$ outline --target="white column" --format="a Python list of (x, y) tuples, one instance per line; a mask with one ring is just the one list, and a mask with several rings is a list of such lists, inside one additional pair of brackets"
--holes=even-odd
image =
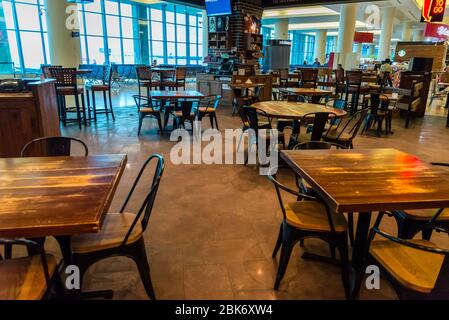
[(336, 52), (340, 54), (340, 57), (338, 62), (342, 64), (344, 68), (346, 68), (346, 64), (351, 65), (346, 61), (348, 54), (352, 53), (353, 47), (354, 34), (355, 30), (357, 9), (358, 9), (358, 4), (354, 3), (351, 4), (345, 4), (341, 5), (340, 14), (339, 27), (339, 31), (337, 44), (337, 48)]
[(390, 57), (390, 48), (393, 30), (393, 26), (395, 11), (395, 7), (388, 7), (381, 10), (381, 32), (380, 37), (379, 44), (378, 61), (382, 61)]
[(274, 29), (275, 33), (275, 39), (280, 40), (288, 40), (289, 38), (288, 32), (289, 20), (288, 18), (283, 18), (281, 19), (277, 19), (277, 22), (276, 20)]
[(424, 37), (424, 33), (422, 29), (414, 29), (413, 32), (413, 41), (423, 41)]
[(403, 23), (402, 32), (402, 41), (411, 41), (412, 39), (412, 23), (409, 21)]
[(81, 62), (81, 54), (80, 37), (72, 37), (72, 31), (79, 31), (76, 25), (78, 14), (77, 6), (73, 3), (67, 3), (66, 0), (45, 0), (47, 16), (48, 37), (50, 52), (51, 63), (55, 65), (61, 65), (65, 67), (77, 67)]
[(315, 54), (315, 58), (318, 58), (319, 62), (323, 65), (326, 61), (326, 46), (327, 34), (327, 30), (320, 30), (315, 33), (315, 45), (314, 50)]

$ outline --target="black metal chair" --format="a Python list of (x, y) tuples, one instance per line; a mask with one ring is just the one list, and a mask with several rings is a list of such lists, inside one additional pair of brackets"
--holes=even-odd
[(350, 106), (351, 114), (353, 114), (358, 111), (358, 106), (361, 90), (362, 79), (363, 73), (360, 71), (346, 71), (346, 76), (345, 97), (345, 101), (348, 102), (349, 98), (350, 94), (351, 95), (351, 99)]
[(88, 156), (88, 148), (86, 144), (81, 140), (75, 138), (69, 137), (43, 137), (31, 141), (26, 144), (23, 148), (21, 152), (21, 157), (41, 157), (64, 156), (70, 156), (72, 148), (72, 142), (79, 144), (84, 152), (84, 156)]
[[(273, 129), (271, 117), (264, 111), (258, 108), (246, 106), (239, 108), (238, 112), (242, 120), (244, 126), (243, 129), (243, 133), (251, 129), (255, 135), (254, 140), (257, 149), (259, 145), (259, 139), (260, 137), (264, 139), (267, 146), (270, 144), (270, 133), (267, 134), (265, 130)], [(284, 149), (286, 148), (285, 141), (285, 136), (283, 132), (278, 132), (278, 143), (281, 143)], [(245, 165), (247, 165), (248, 159), (246, 156), (245, 161)], [(264, 121), (260, 121), (259, 117), (263, 117)], [(266, 150), (268, 151), (268, 147)]]
[(323, 138), (324, 141), (331, 142), (343, 145), (349, 148), (353, 149), (353, 140), (357, 135), (364, 120), (369, 110), (368, 108), (364, 108), (366, 109), (359, 110), (346, 121), (341, 121), (335, 129), (327, 131)]
[(385, 133), (388, 134), (391, 130), (392, 112), (388, 109), (390, 102), (388, 96), (382, 94), (376, 93), (371, 93), (369, 99), (369, 103), (368, 107), (369, 109), (369, 113), (365, 119), (365, 124), (361, 132), (361, 134), (365, 133), (373, 126), (377, 124), (376, 132), (379, 137), (381, 136), (383, 122), (385, 121)]
[[(338, 149), (347, 149), (346, 146), (334, 143), (322, 141), (310, 141), (303, 143), (299, 143), (291, 149), (294, 150), (328, 150), (333, 148)], [(311, 186), (301, 177), (296, 174), (296, 184), (300, 192), (312, 196), (316, 196), (316, 194)], [(354, 243), (354, 221), (352, 212), (347, 212), (348, 220), (348, 229), (349, 239), (352, 247)], [(331, 248), (331, 255), (333, 259), (335, 256), (335, 252), (334, 248)], [(303, 241), (301, 241), (301, 246), (303, 245)]]
[[(101, 231), (98, 233), (73, 236), (72, 241), (73, 258), (74, 264), (79, 267), (81, 279), (91, 265), (103, 259), (119, 256), (124, 256), (132, 259), (138, 267), (139, 273), (147, 294), (150, 299), (156, 299), (151, 279), (150, 268), (147, 257), (143, 233), (147, 228), (160, 183), (164, 170), (164, 159), (161, 155), (155, 154), (146, 160), (137, 177), (119, 213), (110, 213), (106, 215)], [(145, 197), (141, 206), (137, 214), (126, 213), (125, 210), (143, 174), (146, 170), (148, 166), (154, 159), (157, 162), (155, 167), (154, 176), (148, 193)], [(108, 297), (112, 297), (112, 292), (104, 290), (103, 295)]]
[[(425, 240), (430, 240), (432, 235), (431, 227), (441, 227), (449, 230), (449, 209), (444, 208), (434, 209), (399, 210), (394, 210), (386, 214), (393, 217), (396, 221), (398, 230), (398, 237), (402, 239), (412, 239), (422, 230), (422, 238)], [(432, 165), (444, 167), (449, 167), (449, 163), (432, 163)]]
[[(275, 176), (270, 174), (266, 176), (274, 185), (283, 215), (283, 220), (281, 224), (279, 234), (272, 255), (274, 259), (281, 248), (281, 254), (274, 289), (278, 290), (281, 282), (286, 270), (293, 248), (298, 242), (306, 238), (318, 238), (328, 243), (332, 246), (338, 248), (340, 254), (342, 273), (342, 279), (345, 290), (346, 297), (350, 298), (350, 292), (349, 275), (350, 269), (348, 253), (347, 226), (347, 222), (343, 215), (330, 212), (329, 208), (323, 202), (316, 198), (293, 190), (280, 183)], [(281, 194), (282, 190), (304, 200), (285, 204)]]
[(318, 76), (319, 70), (315, 68), (302, 68), (304, 69), (300, 69), (300, 87), (315, 88), (317, 87)]
[(134, 95), (133, 98), (135, 102), (138, 109), (139, 122), (138, 127), (138, 136), (140, 135), (141, 131), (142, 124), (145, 117), (150, 117), (155, 119), (158, 121), (159, 131), (162, 136), (163, 130), (161, 114), (161, 109), (160, 102), (149, 97)]
[[(389, 280), (400, 299), (414, 300), (419, 299), (433, 300), (440, 299), (446, 300), (449, 295), (449, 250), (441, 248), (429, 241), (425, 240), (408, 240), (397, 238), (378, 229), (384, 213), (380, 213), (369, 235), (367, 248), (364, 261), (364, 267), (360, 270), (366, 270), (367, 265), (377, 265), (380, 269), (383, 275)], [(356, 282), (351, 298), (357, 298), (366, 273), (361, 272)], [(449, 234), (448, 230), (441, 227), (429, 226), (430, 230)], [(377, 234), (384, 240), (373, 240)]]
[(199, 99), (178, 99), (174, 101), (174, 106), (170, 112), (173, 118), (173, 128), (182, 128), (186, 129), (185, 124), (186, 122), (190, 122), (192, 126), (192, 132), (193, 130), (193, 123), (197, 118), (198, 108), (200, 101)]
[(0, 255), (0, 300), (35, 300), (48, 299), (53, 297), (60, 298), (64, 292), (58, 270), (58, 263), (56, 258), (52, 255), (46, 254), (42, 246), (35, 242), (23, 239), (0, 239), (0, 245), (4, 245), (10, 247), (17, 245), (25, 246), (34, 250), (38, 254), (25, 257), (2, 260)]
[[(210, 120), (211, 127), (214, 128), (214, 121), (215, 123), (216, 129), (219, 130), (218, 122), (217, 120), (216, 111), (219, 105), (220, 99), (221, 101), (221, 96), (217, 95), (209, 95), (211, 96), (207, 96), (201, 101), (197, 111), (198, 119), (201, 122), (203, 118), (208, 117)], [(206, 104), (205, 106), (203, 105)]]
[[(295, 125), (292, 131), (292, 135), (290, 139), (289, 146), (291, 147), (297, 144), (302, 142), (315, 141), (320, 141), (325, 133), (330, 129), (329, 125), (329, 121), (337, 117), (336, 113), (330, 112), (319, 112), (306, 114), (300, 119), (299, 125)], [(307, 129), (306, 133), (302, 134), (300, 132), (300, 127), (306, 127)]]

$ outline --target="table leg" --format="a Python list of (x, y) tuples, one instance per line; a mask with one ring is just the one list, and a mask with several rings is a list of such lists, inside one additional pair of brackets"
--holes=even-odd
[(73, 264), (73, 256), (71, 248), (71, 236), (56, 236), (55, 238), (57, 241), (60, 247), (61, 252), (64, 260), (64, 265), (67, 266)]
[(292, 123), (292, 130), (290, 138), (288, 145), (288, 149), (292, 149), (299, 141), (298, 142), (300, 131), (300, 125), (298, 120), (293, 120)]
[(363, 265), (363, 256), (365, 252), (368, 239), (368, 234), (370, 226), (372, 212), (361, 212), (358, 216), (356, 235), (353, 251), (352, 260), (352, 265), (358, 272)]

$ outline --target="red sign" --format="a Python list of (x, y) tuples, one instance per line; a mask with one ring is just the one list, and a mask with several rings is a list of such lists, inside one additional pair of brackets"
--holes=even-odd
[(355, 32), (354, 35), (354, 42), (359, 43), (373, 43), (374, 35), (373, 33), (365, 32)]
[(426, 37), (430, 37), (439, 39), (444, 40), (449, 40), (449, 26), (445, 24), (437, 23), (427, 23), (425, 28), (424, 35)]
[(445, 12), (446, 0), (424, 0), (422, 10), (421, 22), (439, 22), (443, 21), (444, 13)]

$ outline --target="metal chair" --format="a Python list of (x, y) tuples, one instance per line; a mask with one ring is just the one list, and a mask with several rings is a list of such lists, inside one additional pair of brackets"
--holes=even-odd
[(46, 254), (42, 246), (35, 242), (23, 239), (0, 239), (0, 245), (4, 245), (10, 247), (17, 245), (25, 246), (29, 249), (32, 248), (37, 254), (26, 257), (2, 260), (0, 256), (0, 300), (38, 300), (52, 298), (55, 294), (59, 296), (64, 292), (58, 270), (58, 263), (56, 258), (52, 255)]
[[(274, 175), (270, 174), (266, 177), (274, 184), (282, 212), (283, 216), (283, 220), (281, 224), (279, 234), (272, 255), (274, 259), (281, 248), (281, 256), (274, 286), (274, 290), (278, 290), (288, 265), (292, 251), (296, 243), (306, 238), (318, 238), (328, 243), (339, 250), (341, 259), (342, 280), (345, 291), (346, 297), (350, 298), (350, 290), (349, 275), (350, 269), (348, 251), (347, 228), (346, 220), (343, 215), (330, 212), (326, 204), (317, 198), (292, 190), (279, 182)], [(285, 204), (281, 192), (284, 192), (291, 194), (303, 200)]]
[(185, 90), (186, 84), (187, 68), (185, 67), (177, 67), (175, 72), (174, 79), (175, 80), (163, 80), (163, 85), (169, 86), (170, 90), (174, 90), (178, 91), (178, 88), (183, 88), (183, 90)]
[[(112, 83), (113, 71), (112, 66), (108, 65), (101, 66), (101, 83), (97, 84), (93, 83), (86, 86), (86, 92), (89, 111), (90, 116), (90, 107), (89, 90), (92, 94), (92, 98), (94, 119), (95, 123), (97, 120), (97, 114), (103, 113), (106, 114), (106, 117), (109, 118), (109, 114), (110, 112), (114, 121), (115, 119), (112, 103), (112, 95), (111, 97), (112, 92), (111, 87)], [(103, 92), (104, 108), (102, 109), (97, 109), (96, 106), (95, 92)], [(108, 108), (107, 95), (109, 102), (109, 106)]]
[(163, 134), (163, 130), (162, 123), (160, 102), (154, 100), (150, 97), (146, 97), (137, 95), (134, 95), (133, 98), (135, 102), (138, 109), (139, 122), (138, 127), (138, 136), (140, 135), (141, 131), (142, 124), (145, 117), (149, 117), (154, 118), (158, 121), (159, 130), (161, 135)]
[(348, 104), (349, 96), (350, 95), (352, 95), (350, 104), (351, 106), (350, 111), (351, 109), (351, 114), (355, 113), (358, 109), (358, 104), (360, 96), (361, 90), (362, 78), (363, 74), (362, 71), (346, 71), (346, 77), (345, 96), (345, 100)]
[[(150, 268), (147, 257), (143, 234), (147, 228), (161, 180), (164, 170), (164, 159), (161, 155), (155, 154), (146, 160), (139, 173), (119, 213), (110, 213), (106, 215), (101, 231), (97, 233), (72, 236), (73, 261), (75, 265), (79, 266), (81, 279), (90, 266), (99, 261), (110, 257), (123, 256), (130, 258), (135, 262), (138, 268), (141, 279), (148, 297), (152, 299), (156, 299), (151, 279)], [(136, 214), (128, 213), (125, 210), (142, 176), (147, 169), (149, 165), (154, 159), (156, 162), (153, 179), (149, 191), (146, 195), (140, 208)], [(112, 291), (104, 291), (102, 295), (112, 297)]]
[[(214, 128), (214, 121), (215, 123), (216, 129), (219, 130), (217, 118), (216, 113), (216, 111), (219, 105), (220, 99), (221, 101), (221, 96), (217, 95), (209, 95), (211, 96), (206, 96), (200, 103), (200, 105), (197, 111), (198, 113), (198, 120), (201, 121), (205, 117), (209, 117), (210, 121), (211, 127)], [(206, 106), (204, 106), (204, 102), (206, 102)], [(201, 105), (203, 102), (203, 106)]]
[(365, 124), (362, 130), (361, 135), (372, 127), (372, 126), (377, 124), (377, 134), (380, 138), (382, 130), (382, 125), (385, 119), (385, 133), (388, 134), (391, 130), (392, 111), (388, 109), (390, 102), (388, 96), (377, 93), (371, 93), (369, 101), (369, 113), (365, 119)]
[[(365, 270), (368, 265), (377, 265), (392, 285), (400, 299), (414, 300), (419, 299), (431, 300), (440, 299), (446, 299), (449, 295), (449, 250), (441, 248), (429, 241), (425, 240), (407, 240), (398, 238), (380, 230), (379, 226), (384, 213), (380, 213), (373, 228), (371, 229), (368, 240), (367, 250), (365, 254), (364, 265), (361, 270)], [(361, 272), (356, 282), (351, 298), (357, 298), (365, 276), (365, 272)], [(429, 230), (446, 233), (449, 234), (448, 230), (441, 227), (429, 226)], [(376, 235), (380, 236), (383, 240), (374, 240)]]
[(79, 144), (84, 152), (84, 156), (88, 156), (88, 148), (86, 144), (81, 140), (75, 138), (69, 137), (61, 137), (44, 137), (33, 140), (27, 143), (23, 148), (21, 152), (21, 157), (41, 157), (64, 156), (71, 156), (71, 150), (72, 142)]
[(161, 82), (159, 81), (154, 80), (153, 73), (150, 66), (136, 66), (136, 71), (138, 83), (138, 95), (141, 96), (141, 87), (145, 87), (146, 89), (147, 97), (151, 96), (150, 95), (150, 90), (156, 89), (161, 86)]
[(331, 142), (343, 145), (349, 148), (353, 149), (353, 140), (356, 136), (369, 110), (368, 107), (364, 109), (360, 110), (353, 115), (346, 121), (341, 121), (335, 129), (327, 131), (323, 138), (324, 141)]

